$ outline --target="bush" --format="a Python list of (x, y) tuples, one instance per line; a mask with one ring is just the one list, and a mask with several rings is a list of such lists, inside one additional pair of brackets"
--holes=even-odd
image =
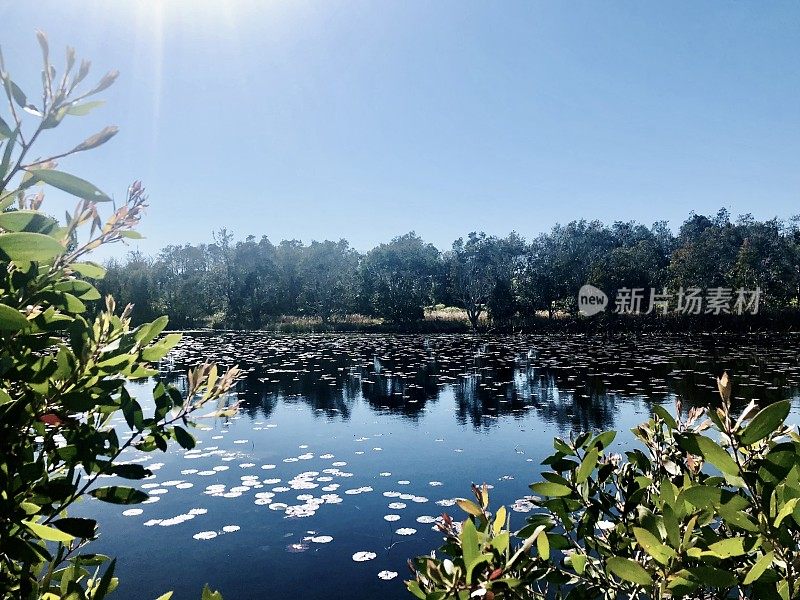
[[(0, 411), (0, 597), (102, 599), (117, 586), (113, 559), (86, 551), (86, 545), (98, 535), (95, 519), (68, 517), (67, 509), (86, 496), (117, 504), (134, 504), (148, 499), (144, 492), (124, 485), (96, 486), (97, 479), (105, 474), (136, 481), (152, 474), (141, 465), (119, 461), (121, 453), (131, 446), (146, 452), (165, 450), (171, 438), (187, 449), (196, 443), (187, 429), (190, 415), (203, 405), (213, 406), (212, 415), (236, 409), (224, 406), (224, 397), (239, 373), (235, 368), (220, 376), (211, 364), (189, 371), (186, 397), (173, 387), (158, 382), (153, 389), (154, 412), (147, 415), (125, 387), (128, 381), (148, 379), (159, 372), (152, 367), (181, 339), (177, 333), (160, 337), (167, 324), (166, 316), (131, 329), (129, 305), (119, 312), (112, 297), (106, 297), (96, 317), (88, 318), (89, 308), (101, 298), (93, 282), (103, 277), (104, 268), (85, 260), (88, 253), (100, 246), (132, 237), (147, 199), (139, 182), (129, 188), (126, 200), (103, 224), (97, 208), (110, 198), (85, 180), (55, 169), (57, 159), (102, 145), (117, 132), (109, 126), (68, 151), (43, 159), (28, 159), (33, 143), (69, 115), (84, 115), (100, 103), (85, 99), (111, 85), (117, 73), (109, 73), (86, 93), (76, 91), (90, 69), (86, 60), (75, 70), (75, 51), (67, 49), (65, 73), (58, 79), (50, 62), (47, 38), (38, 34), (44, 60), (42, 106), (34, 106), (7, 74), (0, 55), (3, 85), (11, 113), (9, 120), (0, 119)], [(41, 210), (45, 196), (39, 184), (51, 185), (79, 199), (75, 209), (62, 224)], [(127, 427), (116, 428), (111, 424), (116, 414), (123, 414)], [(27, 133), (23, 113), (37, 120), (32, 132)], [(219, 597), (207, 589), (203, 598)]]
[(644, 447), (631, 449), (623, 457), (606, 453), (615, 433), (583, 434), (572, 440), (554, 439), (555, 452), (542, 462), (551, 470), (542, 473), (543, 480), (530, 486), (535, 495), (530, 499), (538, 510), (519, 531), (511, 532), (505, 507), (492, 516), (488, 510), (488, 489), (473, 487), (476, 502), (463, 500), (458, 503), (469, 515), (463, 526), (446, 516), (440, 527), (446, 536), (441, 558), (425, 555), (410, 562), (415, 578), (406, 585), (420, 599), (483, 597), (487, 599), (536, 598), (648, 598), (653, 597), (790, 599), (800, 596), (798, 573), (800, 566), (800, 437), (795, 427), (784, 426), (791, 404), (785, 400), (758, 410), (752, 402), (735, 421), (730, 414), (731, 383), (726, 373), (718, 381), (722, 405), (716, 409), (691, 409), (685, 419), (676, 419), (659, 406), (650, 419), (632, 431)]

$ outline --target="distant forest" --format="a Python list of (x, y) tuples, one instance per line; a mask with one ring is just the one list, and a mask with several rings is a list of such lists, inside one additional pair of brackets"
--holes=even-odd
[(134, 320), (140, 323), (168, 313), (172, 328), (264, 329), (295, 320), (308, 324), (385, 323), (413, 329), (435, 305), (458, 308), (464, 327), (510, 329), (538, 320), (571, 318), (577, 314), (577, 292), (587, 282), (607, 292), (613, 312), (615, 293), (624, 288), (646, 289), (645, 311), (651, 289), (675, 291), (681, 288), (761, 289), (760, 311), (794, 312), (800, 299), (800, 219), (758, 221), (746, 214), (734, 220), (724, 208), (712, 217), (692, 213), (675, 234), (663, 221), (649, 227), (635, 222), (576, 221), (557, 226), (529, 241), (514, 232), (503, 238), (475, 232), (455, 241), (447, 251), (441, 251), (412, 232), (375, 247), (362, 255), (345, 240), (304, 243), (293, 239), (274, 243), (265, 236), (237, 241), (223, 228), (207, 244), (166, 246), (155, 258), (131, 251), (123, 260), (109, 260), (101, 291), (135, 305)]

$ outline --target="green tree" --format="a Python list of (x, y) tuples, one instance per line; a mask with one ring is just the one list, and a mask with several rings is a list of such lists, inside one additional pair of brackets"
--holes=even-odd
[(427, 244), (414, 232), (395, 238), (388, 244), (382, 244), (367, 253), (361, 265), (362, 296), (367, 311), (400, 323), (407, 323), (422, 319), (424, 312), (424, 307), (431, 302), (434, 282), (437, 272), (441, 267), (439, 252), (433, 245)]
[(486, 309), (496, 283), (500, 258), (497, 254), (495, 239), (487, 237), (485, 233), (471, 232), (465, 242), (462, 237), (455, 241), (447, 258), (452, 284), (453, 296), (460, 307), (465, 310), (473, 330), (477, 329), (480, 318)]
[(324, 324), (328, 323), (334, 315), (343, 315), (352, 310), (355, 305), (359, 258), (358, 253), (350, 247), (346, 240), (335, 241), (313, 242), (304, 249), (300, 269), (302, 285), (301, 303), (308, 312), (320, 318)]
[(790, 234), (785, 236), (782, 223), (776, 219), (764, 222), (757, 222), (749, 216), (739, 220), (738, 227), (741, 232), (742, 242), (738, 250), (735, 263), (732, 269), (730, 284), (732, 288), (754, 289), (758, 286), (764, 293), (765, 303), (783, 307), (794, 298), (797, 288), (797, 274), (794, 263), (793, 251)]

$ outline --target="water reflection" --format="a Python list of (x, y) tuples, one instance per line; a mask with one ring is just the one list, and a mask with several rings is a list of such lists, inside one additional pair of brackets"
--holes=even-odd
[(595, 338), (584, 336), (527, 335), (523, 336), (319, 335), (283, 335), (231, 332), (187, 334), (178, 349), (161, 366), (165, 377), (178, 381), (186, 368), (211, 359), (224, 365), (239, 364), (246, 375), (236, 388), (243, 410), (253, 418), (268, 418), (280, 403), (309, 405), (317, 415), (330, 419), (351, 419), (353, 403), (362, 400), (376, 412), (396, 415), (414, 421), (447, 390), (455, 397), (455, 420), (478, 429), (489, 429), (498, 418), (521, 418), (529, 411), (562, 429), (606, 429), (614, 427), (615, 416), (624, 402), (633, 399), (649, 407), (657, 403), (672, 403), (679, 396), (686, 407), (717, 403), (715, 377), (728, 369), (734, 376), (734, 403), (739, 406), (754, 398), (766, 403), (797, 395), (800, 388), (800, 352), (797, 337), (748, 336), (696, 336)]
[[(384, 579), (386, 573), (403, 573), (406, 558), (428, 552), (442, 543), (433, 522), (443, 511), (458, 516), (454, 500), (465, 495), (471, 482), (492, 484), (492, 503), (506, 505), (516, 527), (532, 507), (526, 500), (541, 460), (550, 452), (552, 437), (580, 430), (618, 428), (615, 451), (623, 451), (632, 440), (627, 430), (645, 418), (655, 403), (671, 403), (680, 395), (686, 406), (716, 402), (715, 377), (725, 368), (735, 374), (737, 402), (797, 397), (800, 375), (797, 338), (625, 337), (610, 339), (573, 336), (493, 336), (489, 337), (340, 335), (280, 336), (257, 333), (193, 333), (162, 363), (162, 376), (185, 388), (185, 368), (208, 360), (239, 365), (246, 371), (233, 396), (242, 406), (241, 414), (225, 419), (201, 419), (196, 448), (186, 453), (173, 445), (167, 452), (145, 455), (128, 448), (124, 460), (144, 464), (155, 474), (140, 484), (152, 497), (134, 511), (93, 501), (75, 509), (100, 519), (104, 533), (92, 550), (120, 557), (121, 600), (155, 597), (173, 587), (177, 598), (195, 598), (203, 583), (210, 580), (230, 598), (267, 597), (284, 588), (307, 600), (337, 598), (402, 600), (408, 594), (399, 580)], [(192, 566), (175, 577), (174, 567), (189, 558)], [(131, 390), (145, 403), (149, 385)], [(114, 423), (125, 429), (121, 416)]]

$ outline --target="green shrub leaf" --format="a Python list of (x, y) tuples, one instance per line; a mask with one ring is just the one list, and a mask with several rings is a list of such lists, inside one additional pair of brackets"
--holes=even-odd
[(29, 322), (22, 313), (15, 309), (4, 304), (0, 304), (0, 330), (11, 331), (18, 331), (28, 326)]
[(75, 538), (71, 535), (53, 527), (40, 524), (30, 521), (23, 521), (24, 525), (32, 531), (35, 535), (41, 539), (54, 542), (69, 543)]
[(132, 488), (120, 486), (110, 486), (95, 489), (88, 493), (94, 497), (103, 501), (115, 504), (137, 504), (143, 502), (148, 499), (148, 495), (142, 491)]
[(469, 564), (480, 555), (477, 531), (471, 520), (466, 520), (462, 528), (461, 538), (463, 551), (463, 556), (465, 564)]
[(716, 542), (709, 545), (708, 550), (702, 553), (704, 555), (711, 555), (720, 558), (727, 558), (744, 555), (746, 552), (744, 545), (744, 538), (738, 537), (733, 537)]
[(539, 482), (531, 485), (530, 488), (535, 494), (547, 497), (562, 497), (570, 495), (573, 491), (568, 487), (559, 483), (547, 482)]
[(0, 257), (15, 262), (43, 262), (51, 260), (64, 252), (64, 247), (57, 241), (51, 237), (40, 233), (22, 232), (14, 232), (10, 233), (0, 233)]
[(88, 539), (95, 538), (97, 523), (94, 519), (67, 517), (57, 520), (53, 522), (53, 526), (63, 532), (77, 538)]
[(111, 198), (87, 181), (73, 175), (64, 172), (47, 169), (35, 169), (30, 171), (35, 180), (45, 183), (70, 194), (83, 199), (102, 202), (110, 201)]
[(665, 545), (649, 531), (643, 528), (634, 527), (633, 532), (638, 544), (652, 557), (658, 562), (663, 565), (667, 565), (669, 561), (675, 554), (674, 550)]
[(739, 476), (739, 469), (736, 463), (728, 452), (718, 444), (706, 436), (694, 433), (685, 433), (675, 438), (682, 449), (692, 454), (702, 456), (706, 462), (710, 463), (726, 475)]
[(76, 272), (86, 277), (97, 280), (105, 278), (106, 270), (102, 266), (89, 262), (83, 263), (71, 263), (70, 268)]
[(770, 551), (758, 559), (748, 572), (743, 581), (743, 585), (748, 585), (759, 579), (761, 576), (772, 563), (774, 556), (774, 552)]
[(777, 402), (766, 407), (757, 413), (741, 433), (740, 440), (742, 444), (749, 446), (759, 441), (771, 433), (775, 431), (783, 424), (789, 413), (791, 405), (789, 400), (786, 400)]
[(597, 448), (593, 448), (587, 452), (576, 473), (576, 483), (580, 484), (586, 481), (595, 468), (598, 462), (599, 452)]
[(608, 567), (611, 572), (622, 579), (643, 586), (651, 586), (653, 582), (652, 578), (648, 572), (637, 562), (627, 558), (614, 556), (609, 558), (607, 562)]

